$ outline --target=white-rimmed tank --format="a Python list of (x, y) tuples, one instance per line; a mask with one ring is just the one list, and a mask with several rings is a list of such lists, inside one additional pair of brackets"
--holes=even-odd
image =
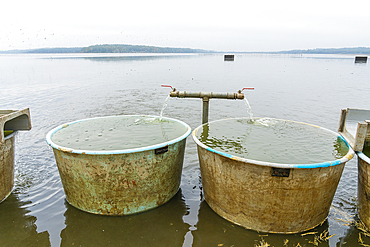
[(126, 215), (145, 211), (159, 206), (170, 200), (177, 192), (180, 185), (184, 154), (186, 139), (192, 129), (186, 124), (178, 120), (163, 117), (132, 115), (122, 115), (87, 119), (77, 121), (59, 126), (49, 132), (46, 137), (47, 142), (53, 149), (58, 168), (67, 200), (70, 204), (84, 211), (97, 214), (110, 215)]
[(349, 160), (353, 157), (354, 152), (340, 135), (327, 129), (312, 125), (293, 121), (265, 118), (236, 118), (215, 121), (201, 125), (193, 131), (192, 136), (197, 145), (205, 200), (214, 211), (224, 218), (243, 227), (257, 231), (277, 233), (297, 233), (313, 228), (322, 223), (326, 219), (345, 164)]

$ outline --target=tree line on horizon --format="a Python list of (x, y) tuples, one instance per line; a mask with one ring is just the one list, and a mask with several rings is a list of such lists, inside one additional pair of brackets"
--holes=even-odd
[(81, 49), (82, 54), (83, 53), (208, 53), (212, 51), (200, 50), (202, 49), (181, 48), (159, 47), (152, 46), (134, 45), (92, 45), (94, 46), (85, 47)]
[[(5, 54), (10, 54), (41, 53), (224, 53), (226, 52), (221, 52), (198, 49), (184, 48), (159, 47), (151, 46), (137, 45), (115, 44), (104, 44), (102, 45), (94, 45), (86, 47), (60, 48), (42, 48), (36, 49), (20, 50), (0, 51), (0, 53)], [(370, 54), (370, 47), (355, 47), (353, 48), (321, 48), (302, 50), (294, 50), (271, 52), (227, 52), (230, 53), (262, 53), (269, 54), (267, 53), (290, 54), (357, 54), (359, 55)]]
[(282, 51), (276, 53), (293, 54), (370, 54), (370, 47), (356, 47), (352, 48), (320, 48), (304, 50), (296, 50)]

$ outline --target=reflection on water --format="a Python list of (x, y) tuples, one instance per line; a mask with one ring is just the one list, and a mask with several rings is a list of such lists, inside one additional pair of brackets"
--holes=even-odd
[(128, 53), (124, 54), (114, 53), (109, 53), (93, 54), (86, 53), (82, 54), (54, 54), (50, 56), (46, 57), (46, 59), (81, 59), (93, 61), (98, 62), (118, 62), (149, 61), (153, 61), (163, 59), (169, 59), (173, 58), (175, 59), (181, 57), (182, 59), (193, 56), (197, 56), (199, 54), (155, 54), (151, 53), (145, 54)]
[(153, 210), (137, 214), (126, 216), (106, 216), (90, 214), (77, 209), (70, 205), (66, 202), (65, 220), (66, 228), (61, 231), (61, 246), (120, 246), (163, 246), (165, 242), (165, 246), (182, 246), (185, 235), (190, 227), (183, 223), (182, 216), (187, 213), (187, 208), (182, 197), (181, 189), (169, 202)]
[[(214, 213), (205, 201), (203, 201), (200, 206), (199, 213), (199, 220), (197, 225), (198, 229), (194, 234), (194, 241), (193, 245), (198, 247), (203, 246), (254, 246), (262, 241), (264, 241), (272, 246), (284, 246), (284, 242), (288, 241), (288, 246), (296, 246), (300, 243), (300, 246), (312, 246), (315, 240), (315, 235), (318, 239), (321, 234), (328, 232), (329, 228), (328, 220), (324, 221), (323, 224), (308, 232), (297, 234), (290, 234), (286, 235), (282, 234), (273, 234), (261, 233), (254, 231), (245, 229), (226, 220)], [(329, 240), (322, 238), (320, 241), (320, 246), (329, 246)]]
[(6, 200), (0, 204), (0, 209), (1, 215), (0, 222), (0, 246), (50, 246), (49, 235), (48, 231), (38, 232), (37, 227), (35, 224), (37, 218), (29, 214), (30, 210), (27, 209), (27, 205), (31, 202), (26, 202), (20, 201), (17, 197), (17, 195), (13, 193)]
[[(309, 231), (318, 233), (306, 235), (296, 234), (290, 235), (266, 234), (244, 229), (225, 220), (212, 211), (202, 197), (202, 187), (196, 145), (189, 137), (187, 141), (180, 192), (168, 203), (150, 211), (135, 215), (120, 217), (99, 216), (79, 211), (65, 202), (63, 189), (53, 155), (45, 140), (46, 133), (58, 125), (86, 118), (115, 115), (159, 115), (169, 91), (159, 86), (164, 83), (186, 91), (203, 91), (228, 92), (251, 86), (257, 88), (251, 93), (245, 92), (255, 116), (294, 120), (318, 125), (336, 131), (338, 126), (340, 109), (350, 107), (363, 108), (370, 104), (368, 97), (370, 90), (368, 66), (355, 66), (353, 60), (336, 56), (321, 56), (317, 60), (307, 56), (279, 55), (237, 54), (234, 63), (224, 63), (223, 54), (209, 55), (153, 56), (110, 57), (103, 54), (35, 55), (0, 55), (0, 80), (2, 109), (21, 109), (30, 107), (33, 130), (19, 133), (16, 144), (15, 185), (13, 193), (0, 205), (0, 246), (110, 246), (253, 246), (263, 240), (273, 246), (282, 246), (288, 240), (288, 246), (312, 246), (316, 236), (328, 230), (332, 237), (327, 241), (321, 241), (317, 246), (358, 246), (359, 232), (353, 223), (356, 219), (357, 166), (355, 158), (346, 164), (328, 219), (323, 225)], [(170, 98), (163, 116), (182, 120), (194, 129), (201, 124), (202, 101), (197, 99), (189, 100)], [(245, 102), (214, 99), (210, 106), (209, 117), (210, 121), (226, 118), (247, 117)], [(365, 244), (370, 244), (370, 238), (362, 235)]]
[(92, 61), (103, 62), (117, 62), (130, 61), (128, 62), (137, 61), (152, 61), (156, 60), (165, 59), (177, 58), (179, 57), (184, 58), (188, 56), (194, 56), (195, 55), (187, 55), (187, 56), (181, 55), (166, 55), (162, 54), (164, 55), (156, 55), (136, 56), (119, 56), (99, 57), (86, 57), (83, 59), (88, 59)]

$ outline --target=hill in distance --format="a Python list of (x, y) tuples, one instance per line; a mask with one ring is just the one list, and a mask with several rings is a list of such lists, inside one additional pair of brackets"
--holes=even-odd
[[(42, 48), (36, 49), (20, 50), (0, 51), (1, 54), (19, 54), (42, 53), (227, 53), (223, 52), (213, 51), (200, 49), (182, 48), (161, 47), (151, 46), (138, 45), (116, 44), (105, 44), (101, 45), (94, 45), (86, 47), (60, 48)], [(302, 50), (294, 50), (271, 52), (227, 52), (228, 53), (262, 53), (267, 54), (271, 53), (276, 54), (356, 54), (361, 55), (366, 54), (370, 54), (370, 47), (356, 47), (352, 48), (321, 48)]]
[(293, 50), (276, 52), (274, 53), (289, 54), (370, 54), (370, 47), (355, 47), (353, 48), (321, 48), (302, 50)]
[(36, 49), (20, 50), (0, 51), (0, 53), (11, 54), (50, 53), (212, 53), (213, 51), (204, 50), (200, 49), (182, 48), (161, 47), (149, 46), (137, 45), (115, 44), (107, 44), (103, 45), (94, 45), (86, 47), (61, 48), (44, 48)]

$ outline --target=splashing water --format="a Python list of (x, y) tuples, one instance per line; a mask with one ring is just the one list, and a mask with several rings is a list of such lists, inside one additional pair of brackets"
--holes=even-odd
[(244, 98), (246, 106), (247, 106), (247, 111), (252, 121), (254, 121), (253, 116), (252, 110), (250, 105), (247, 99), (248, 98)]
[(161, 110), (160, 115), (160, 120), (161, 120), (163, 115), (164, 109), (165, 109), (167, 105), (167, 101), (169, 100), (170, 96), (169, 94), (167, 97), (168, 98), (166, 98)]

